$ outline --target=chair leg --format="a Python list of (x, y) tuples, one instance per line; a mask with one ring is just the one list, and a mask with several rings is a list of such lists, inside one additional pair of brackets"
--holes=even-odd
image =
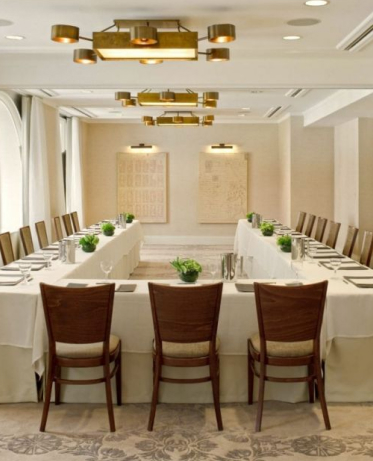
[(265, 379), (265, 373), (266, 369), (265, 364), (260, 363), (260, 368), (259, 389), (258, 404), (256, 422), (255, 430), (256, 432), (260, 432), (261, 430), (261, 426), (263, 410), (264, 401)]
[(220, 407), (220, 397), (219, 393), (220, 389), (219, 380), (219, 361), (218, 357), (211, 359), (210, 357), (210, 372), (213, 394), (213, 398), (218, 430), (221, 431), (223, 430), (223, 426)]
[(155, 363), (154, 377), (153, 384), (153, 392), (151, 405), (151, 409), (149, 417), (148, 426), (148, 431), (152, 431), (153, 429), (157, 403), (158, 403), (158, 398), (159, 388), (161, 373), (161, 368), (162, 368), (160, 359), (156, 358)]
[(110, 371), (110, 367), (109, 363), (105, 363), (104, 368), (105, 383), (106, 397), (107, 406), (109, 421), (110, 428), (110, 432), (115, 432), (115, 424), (113, 407), (112, 396), (111, 388)]
[(321, 369), (321, 364), (319, 363), (315, 363), (315, 370), (319, 396), (321, 408), (322, 410), (325, 426), (327, 430), (330, 430), (331, 428), (328, 412), (325, 396), (323, 378), (322, 380)]
[[(313, 380), (308, 381), (309, 399), (309, 403), (314, 403), (315, 401), (315, 391), (314, 378), (311, 379)], [(308, 365), (308, 376), (310, 376), (314, 374), (314, 369), (313, 365)]]
[(254, 374), (253, 369), (254, 363), (250, 353), (249, 347), (248, 349), (248, 404), (251, 405), (253, 404), (253, 398), (254, 378)]
[[(61, 384), (56, 381), (55, 382), (55, 405), (59, 405), (60, 403), (61, 385)], [(55, 371), (56, 378), (61, 378), (61, 367), (57, 365), (56, 364)]]
[(122, 401), (122, 364), (121, 349), (118, 354), (118, 356), (116, 360), (116, 364), (118, 367), (115, 378), (116, 380), (116, 385), (117, 405), (121, 407)]
[(54, 374), (54, 363), (50, 360), (48, 365), (47, 380), (46, 386), (45, 399), (44, 403), (41, 423), (40, 428), (40, 432), (45, 432), (46, 423), (47, 421), (50, 403), (51, 397), (52, 389)]

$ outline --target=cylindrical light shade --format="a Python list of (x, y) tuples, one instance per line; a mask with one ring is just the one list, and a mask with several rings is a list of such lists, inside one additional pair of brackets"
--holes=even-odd
[(62, 43), (74, 43), (79, 41), (79, 28), (74, 26), (68, 25), (53, 25), (51, 31), (51, 40)]
[(208, 27), (208, 41), (215, 43), (225, 43), (230, 42), (235, 40), (236, 36), (235, 30), (235, 26), (231, 24), (217, 24)]
[(207, 53), (206, 57), (207, 61), (211, 61), (215, 62), (220, 61), (228, 61), (230, 58), (230, 52), (229, 48), (214, 48), (212, 49), (207, 49), (206, 52)]
[(217, 106), (217, 101), (215, 100), (211, 100), (209, 101), (204, 101), (203, 103), (203, 107), (208, 108), (216, 108)]
[(75, 49), (74, 52), (73, 57), (73, 61), (80, 64), (96, 64), (97, 62), (97, 56), (92, 49)]
[(152, 120), (144, 122), (145, 124), (145, 126), (155, 126), (155, 120), (152, 119)]
[(125, 107), (135, 107), (136, 105), (136, 99), (132, 98), (132, 99), (122, 101), (122, 106)]
[(163, 60), (159, 59), (141, 59), (138, 61), (142, 64), (152, 65), (155, 64), (159, 64), (163, 63)]
[(147, 26), (134, 26), (136, 27), (131, 27), (130, 32), (130, 39), (132, 44), (137, 45), (142, 45), (147, 46), (156, 44), (158, 42), (157, 33), (157, 29), (153, 27)]
[(130, 92), (126, 92), (122, 91), (120, 92), (116, 92), (115, 95), (115, 100), (119, 100), (123, 101), (130, 100), (131, 98), (131, 94)]
[(203, 96), (204, 101), (211, 101), (218, 100), (219, 98), (219, 93), (217, 92), (205, 92), (204, 91)]
[(172, 117), (172, 119), (173, 123), (178, 124), (182, 124), (184, 120), (182, 116), (176, 116)]
[(203, 117), (203, 121), (207, 122), (211, 122), (215, 120), (215, 116), (213, 115), (207, 115)]
[(146, 123), (144, 122), (149, 122), (153, 120), (154, 119), (150, 116), (143, 116), (142, 119), (143, 122)]
[(203, 121), (202, 124), (202, 126), (213, 126), (213, 121)]
[(164, 91), (160, 93), (160, 100), (164, 102), (171, 102), (175, 101), (175, 93), (170, 91)]

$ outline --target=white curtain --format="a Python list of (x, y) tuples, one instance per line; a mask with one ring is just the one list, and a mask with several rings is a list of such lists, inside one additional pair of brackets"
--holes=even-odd
[[(29, 221), (32, 232), (34, 232), (34, 223), (40, 221), (44, 220), (45, 222), (48, 235), (51, 235), (51, 223), (50, 200), (48, 158), (45, 122), (43, 103), (41, 99), (33, 97), (31, 106), (30, 123), (29, 165), (29, 195), (28, 199), (29, 207)], [(36, 245), (37, 240), (34, 235), (33, 239)]]
[(67, 120), (67, 134), (66, 167), (66, 202), (67, 212), (77, 211), (81, 226), (84, 226), (83, 207), (83, 199), (82, 166), (82, 153), (81, 142), (80, 123), (77, 116)]

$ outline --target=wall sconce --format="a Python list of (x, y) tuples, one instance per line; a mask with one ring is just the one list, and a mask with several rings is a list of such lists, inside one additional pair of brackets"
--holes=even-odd
[(151, 145), (146, 145), (143, 143), (138, 144), (140, 145), (133, 145), (129, 147), (132, 149), (151, 149), (154, 147)]
[(233, 145), (228, 145), (224, 143), (219, 143), (221, 144), (213, 145), (210, 147), (213, 149), (219, 149), (228, 150), (233, 149)]

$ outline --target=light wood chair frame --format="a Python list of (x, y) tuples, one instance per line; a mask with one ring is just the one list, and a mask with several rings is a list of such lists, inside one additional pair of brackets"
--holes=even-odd
[[(265, 382), (308, 382), (309, 402), (314, 404), (314, 384), (316, 380), (321, 407), (326, 429), (331, 429), (325, 396), (322, 374), (320, 351), (320, 336), (328, 282), (324, 282), (298, 287), (279, 287), (256, 283), (254, 285), (260, 340), (260, 352), (255, 349), (250, 339), (248, 339), (248, 405), (253, 404), (254, 375), (259, 378), (259, 395), (255, 430), (260, 433), (262, 420), (264, 400)], [(289, 357), (269, 356), (267, 352), (267, 341), (289, 342), (298, 341), (305, 341), (313, 339), (313, 353), (305, 356)], [(294, 377), (274, 377), (267, 374), (267, 365), (281, 367), (307, 366), (308, 372), (306, 376)], [(255, 367), (256, 362), (260, 364), (259, 371)], [(287, 326), (281, 329), (281, 322)], [(314, 311), (317, 304), (319, 311)], [(308, 319), (304, 318), (308, 314)]]
[[(160, 382), (185, 384), (192, 383), (202, 383), (212, 381), (213, 398), (218, 430), (223, 430), (223, 426), (220, 408), (219, 363), (219, 357), (216, 347), (216, 338), (219, 316), (223, 284), (219, 283), (205, 286), (185, 288), (164, 286), (158, 284), (148, 283), (155, 335), (155, 348), (153, 352), (153, 390), (151, 408), (147, 430), (152, 431), (157, 407)], [(199, 357), (168, 357), (163, 354), (163, 341), (167, 341), (188, 344), (209, 341), (209, 352), (207, 356)], [(209, 366), (209, 375), (204, 377), (189, 379), (167, 378), (162, 375), (162, 366), (177, 367), (194, 367)], [(209, 321), (203, 320), (204, 324), (203, 328), (194, 328), (193, 319), (200, 325), (202, 318), (193, 317), (193, 308), (197, 299), (201, 302), (201, 300), (207, 299), (206, 310), (209, 310)], [(191, 314), (189, 316), (186, 308), (190, 300)], [(183, 306), (178, 302), (183, 299)], [(167, 315), (172, 311), (171, 318)]]
[(312, 232), (316, 218), (316, 216), (311, 214), (309, 214), (307, 224), (304, 233), (306, 236), (311, 237), (312, 233)]
[(49, 241), (46, 229), (45, 221), (40, 221), (36, 223), (35, 222), (35, 227), (37, 235), (40, 248), (44, 248), (48, 246), (49, 245)]
[(362, 264), (368, 267), (370, 267), (371, 260), (373, 252), (373, 232), (369, 231), (365, 231), (364, 233), (362, 246), (361, 253), (359, 261)]
[(64, 238), (62, 228), (61, 222), (61, 218), (59, 216), (55, 216), (53, 220), (54, 220), (55, 231), (56, 233), (56, 237), (58, 241), (63, 239)]
[(300, 211), (298, 213), (297, 223), (295, 228), (296, 232), (298, 232), (302, 233), (302, 232), (307, 214), (306, 212)]
[(78, 216), (78, 213), (75, 211), (70, 214), (72, 223), (74, 230), (74, 232), (79, 232), (81, 230)]
[[(122, 404), (121, 391), (121, 340), (114, 351), (110, 352), (110, 336), (115, 284), (109, 284), (98, 287), (84, 288), (70, 288), (53, 286), (42, 283), (40, 285), (48, 335), (48, 366), (46, 384), (45, 398), (40, 429), (41, 433), (45, 431), (50, 404), (53, 382), (55, 386), (55, 404), (60, 405), (60, 392), (62, 384), (84, 385), (91, 384), (105, 383), (106, 398), (110, 429), (111, 433), (115, 431), (115, 424), (111, 388), (111, 378), (116, 377), (116, 390), (118, 407)], [(70, 358), (58, 356), (56, 350), (56, 342), (63, 342), (75, 344), (89, 344), (103, 341), (103, 352), (101, 356), (89, 358)], [(83, 379), (77, 380), (61, 378), (61, 367), (85, 368), (98, 367), (103, 367), (103, 377), (94, 379)], [(100, 328), (89, 328), (90, 310), (106, 309), (106, 321), (101, 323)], [(58, 324), (58, 315), (66, 320), (63, 325)], [(114, 361), (114, 367), (110, 372), (110, 365)], [(84, 307), (79, 314), (79, 309)], [(65, 312), (61, 315), (63, 308)]]
[(21, 228), (20, 229), (20, 235), (23, 248), (26, 256), (31, 254), (35, 252), (30, 226), (25, 226)]
[(342, 224), (332, 221), (330, 223), (329, 233), (326, 241), (325, 244), (330, 247), (334, 249), (335, 249), (340, 229), (341, 225)]
[(351, 258), (357, 238), (359, 230), (359, 229), (353, 226), (348, 226), (348, 230), (345, 243), (342, 252), (342, 254)]
[(64, 225), (65, 231), (67, 236), (71, 236), (74, 233), (72, 225), (71, 218), (70, 214), (64, 214), (66, 215), (62, 215), (62, 220)]
[(319, 242), (322, 242), (327, 224), (327, 220), (326, 218), (318, 217), (317, 220), (316, 229), (314, 239)]
[(3, 265), (7, 265), (15, 261), (15, 257), (10, 233), (9, 232), (5, 232), (5, 233), (0, 234), (0, 252), (2, 257)]

